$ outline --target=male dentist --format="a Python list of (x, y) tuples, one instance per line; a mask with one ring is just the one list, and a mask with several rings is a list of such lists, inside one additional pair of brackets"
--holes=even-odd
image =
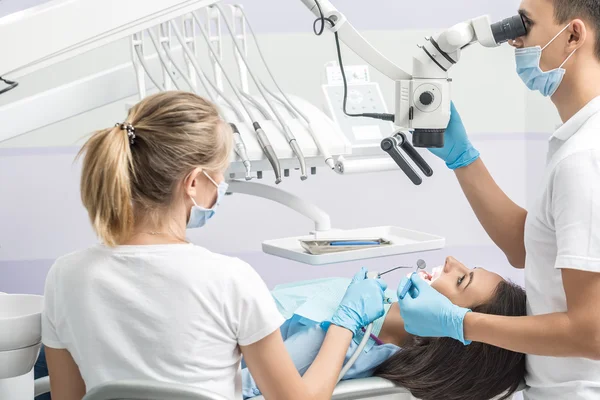
[[(503, 251), (514, 268), (525, 268), (528, 317), (508, 317), (478, 314), (454, 305), (416, 275), (411, 276), (414, 286), (399, 304), (408, 331), (416, 335), (432, 337), (451, 337), (466, 344), (477, 341), (528, 354), (525, 398), (533, 400), (565, 399), (574, 400), (600, 400), (600, 0), (522, 0), (520, 11), (529, 33), (515, 41), (517, 72), (527, 87), (551, 98), (564, 123), (550, 139), (544, 187), (532, 209), (527, 211), (515, 204), (497, 185), (469, 141), (458, 113), (453, 108), (444, 148), (433, 150), (455, 173), (466, 196), (479, 220), (491, 238)], [(408, 281), (407, 277), (399, 286), (399, 293)], [(469, 279), (477, 279), (477, 269)]]

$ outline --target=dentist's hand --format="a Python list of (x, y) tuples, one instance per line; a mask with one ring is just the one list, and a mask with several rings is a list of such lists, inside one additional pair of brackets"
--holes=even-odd
[(379, 279), (367, 279), (367, 270), (363, 267), (353, 278), (339, 306), (330, 321), (323, 322), (322, 326), (325, 330), (331, 324), (346, 328), (355, 334), (361, 329), (384, 315), (384, 292), (388, 285), (383, 281)]
[(445, 135), (445, 144), (443, 148), (435, 148), (429, 149), (432, 153), (442, 159), (446, 164), (452, 170), (470, 165), (472, 163), (479, 158), (480, 153), (473, 147), (469, 140), (460, 116), (452, 102), (451, 105), (451, 117)]
[(398, 300), (401, 315), (404, 321), (405, 330), (411, 334), (423, 337), (449, 337), (459, 341), (466, 345), (470, 344), (470, 341), (465, 340), (463, 323), (465, 315), (470, 310), (456, 306), (447, 298), (441, 294), (415, 273), (409, 277), (405, 277), (398, 287), (398, 294), (400, 294), (405, 285), (411, 280), (413, 285), (404, 298)]

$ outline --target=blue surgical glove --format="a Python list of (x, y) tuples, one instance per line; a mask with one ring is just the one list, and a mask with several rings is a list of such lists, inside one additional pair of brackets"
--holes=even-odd
[(379, 279), (366, 279), (367, 270), (363, 267), (353, 278), (341, 302), (332, 318), (321, 325), (323, 329), (327, 329), (331, 323), (332, 324), (348, 329), (355, 335), (358, 331), (384, 315), (384, 292), (387, 288), (387, 284), (383, 281)]
[(451, 117), (445, 135), (445, 144), (443, 148), (433, 148), (429, 149), (432, 153), (443, 160), (449, 168), (453, 170), (459, 168), (464, 167), (469, 165), (479, 158), (480, 154), (472, 145), (468, 138), (466, 131), (460, 116), (452, 102), (451, 105)]
[(406, 277), (402, 280), (398, 288), (399, 295), (406, 284), (410, 284), (409, 278), (412, 282), (412, 287), (404, 298), (398, 300), (399, 307), (406, 331), (411, 334), (422, 337), (450, 337), (467, 345), (472, 342), (465, 340), (463, 323), (465, 315), (471, 310), (454, 305), (448, 298), (441, 294), (416, 274), (412, 274), (410, 278)]

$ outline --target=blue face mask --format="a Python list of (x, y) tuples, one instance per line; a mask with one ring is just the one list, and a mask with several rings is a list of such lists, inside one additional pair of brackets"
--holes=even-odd
[(190, 216), (189, 220), (186, 227), (187, 229), (191, 229), (200, 228), (204, 226), (208, 220), (214, 216), (216, 209), (224, 195), (226, 194), (228, 188), (228, 184), (224, 181), (218, 184), (205, 172), (203, 172), (206, 177), (217, 187), (217, 198), (215, 203), (210, 210), (203, 207), (197, 205), (196, 201), (191, 196), (191, 199), (194, 204), (191, 209)]
[(566, 71), (562, 68), (564, 65), (576, 51), (575, 49), (560, 66), (559, 68), (545, 72), (541, 70), (540, 65), (541, 56), (543, 51), (571, 25), (569, 24), (558, 33), (547, 45), (542, 48), (538, 46), (516, 49), (515, 53), (517, 69), (518, 74), (525, 84), (531, 90), (537, 90), (545, 97), (551, 96), (556, 92), (562, 81)]

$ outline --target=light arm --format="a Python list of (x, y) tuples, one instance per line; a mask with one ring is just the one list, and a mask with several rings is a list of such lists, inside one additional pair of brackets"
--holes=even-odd
[[(131, 0), (127, 1), (115, 0), (77, 0), (65, 1), (55, 0), (26, 10), (0, 18), (0, 47), (5, 55), (10, 55), (0, 58), (0, 76), (15, 79), (123, 38), (204, 7), (214, 4), (217, 0)], [(44, 32), (44, 34), (32, 34), (32, 32)], [(81, 13), (83, 6), (87, 12)]]

